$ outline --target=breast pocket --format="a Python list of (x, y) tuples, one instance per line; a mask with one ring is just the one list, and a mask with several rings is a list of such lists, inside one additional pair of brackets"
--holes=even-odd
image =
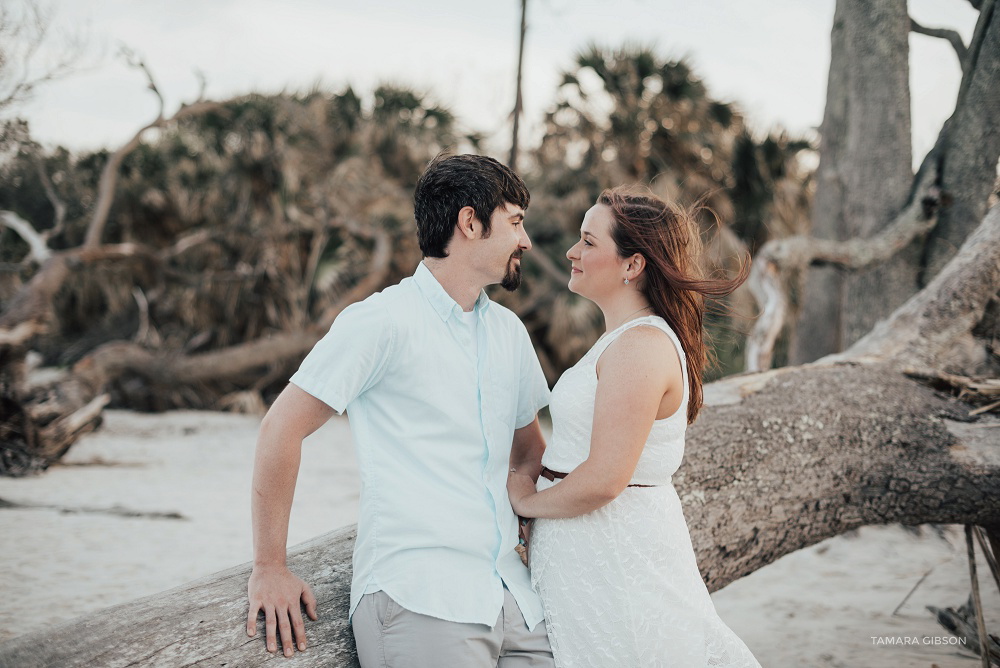
[(484, 378), (483, 396), (489, 403), (486, 407), (489, 419), (498, 427), (511, 434), (515, 426), (517, 408), (518, 404), (519, 382), (516, 365), (508, 364), (494, 364)]

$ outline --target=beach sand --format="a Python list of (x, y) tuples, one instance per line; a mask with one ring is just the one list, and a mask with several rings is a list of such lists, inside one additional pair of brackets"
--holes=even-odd
[[(75, 444), (61, 464), (34, 478), (0, 480), (0, 499), (23, 507), (0, 508), (0, 641), (136, 598), (153, 594), (252, 559), (250, 484), (259, 418), (225, 413), (183, 411), (152, 415), (106, 410), (104, 427)], [(980, 661), (939, 626), (924, 606), (957, 607), (969, 596), (969, 575), (962, 527), (922, 528), (919, 537), (897, 525), (864, 528), (793, 553), (712, 595), (720, 615), (747, 644), (764, 667), (813, 666), (891, 668), (974, 668)], [(289, 546), (356, 521), (359, 484), (347, 418), (336, 417), (305, 442), (289, 530)], [(1000, 635), (1000, 596), (982, 557), (977, 562), (989, 631)], [(892, 612), (929, 569), (930, 574), (895, 616)]]

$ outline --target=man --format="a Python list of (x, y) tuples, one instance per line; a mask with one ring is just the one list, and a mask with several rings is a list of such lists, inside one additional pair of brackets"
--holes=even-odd
[(262, 421), (253, 476), (254, 567), (248, 584), (249, 610), (246, 633), (255, 635), (257, 611), (265, 610), (267, 651), (276, 651), (276, 625), (286, 657), (293, 655), (293, 631), (300, 650), (306, 646), (300, 599), (311, 619), (316, 619), (316, 601), (308, 586), (285, 566), (285, 542), (302, 441), (336, 413), (349, 413), (362, 482), (350, 611), (361, 666), (420, 667), (553, 666), (539, 601), (517, 552), (518, 526), (507, 497), (506, 482), (509, 467), (528, 468), (536, 479), (543, 442), (536, 414), (548, 401), (548, 389), (524, 326), (513, 313), (488, 299), (482, 287), (497, 283), (512, 291), (520, 284), (520, 257), (532, 246), (522, 224), (530, 196), (519, 176), (488, 156), (462, 155), (436, 158), (419, 179), (414, 196), (419, 245), (424, 257), (413, 276), (346, 309), (301, 365)]

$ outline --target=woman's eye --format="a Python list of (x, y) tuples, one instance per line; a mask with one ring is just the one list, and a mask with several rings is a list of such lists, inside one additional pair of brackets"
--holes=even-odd
[(592, 244), (588, 241), (584, 240), (584, 244), (587, 246), (592, 246)]

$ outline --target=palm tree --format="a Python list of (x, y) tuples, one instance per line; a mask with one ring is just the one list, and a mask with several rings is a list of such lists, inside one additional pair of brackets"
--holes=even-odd
[[(659, 196), (688, 205), (699, 201), (715, 213), (700, 218), (711, 257), (732, 256), (724, 247), (735, 242), (754, 249), (772, 236), (783, 236), (805, 230), (809, 203), (809, 172), (800, 165), (799, 155), (811, 145), (780, 131), (756, 139), (735, 105), (714, 99), (686, 61), (662, 59), (651, 47), (629, 45), (613, 50), (591, 44), (576, 55), (573, 67), (564, 72), (556, 103), (545, 116), (545, 135), (534, 156), (536, 168), (530, 176), (534, 191), (542, 193), (533, 209), (544, 217), (539, 250), (548, 249), (554, 261), (572, 241), (583, 213), (604, 188), (625, 183), (645, 183)], [(581, 319), (576, 309), (553, 309), (552, 318), (570, 317), (569, 321), (547, 323), (536, 335), (544, 341), (549, 328), (560, 333), (554, 344), (567, 340), (563, 333), (583, 322), (592, 322), (584, 339), (592, 342), (602, 329), (598, 318)], [(711, 321), (713, 328), (746, 331), (750, 308), (750, 299), (738, 292), (726, 304), (737, 317), (720, 316)], [(741, 335), (716, 337), (729, 342), (718, 349), (722, 374), (741, 368)], [(564, 356), (554, 348), (548, 352), (554, 360)], [(716, 216), (724, 229), (716, 228)]]

